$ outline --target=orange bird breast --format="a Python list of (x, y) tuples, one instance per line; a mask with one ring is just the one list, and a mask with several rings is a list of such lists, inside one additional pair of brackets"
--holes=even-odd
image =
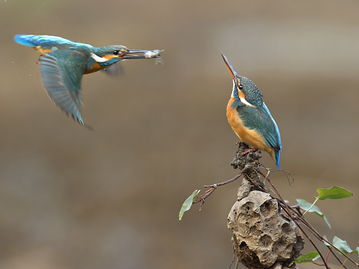
[(255, 130), (246, 127), (240, 117), (238, 112), (236, 108), (232, 106), (235, 100), (232, 96), (227, 105), (226, 114), (228, 122), (231, 127), (235, 133), (240, 139), (242, 141), (248, 145), (258, 149), (263, 150), (269, 153), (274, 160), (274, 149), (269, 146), (265, 143), (264, 137), (260, 133)]
[[(85, 71), (85, 74), (92, 73), (103, 69), (109, 67), (107, 66), (103, 66), (96, 62), (97, 63), (95, 63), (89, 68)], [(117, 56), (110, 54), (106, 55), (105, 55), (102, 57), (108, 59), (106, 60), (111, 60), (112, 58), (117, 57)]]
[(85, 74), (92, 73), (100, 70), (106, 68), (106, 66), (102, 66), (98, 63), (97, 62), (95, 63), (89, 68), (85, 71)]

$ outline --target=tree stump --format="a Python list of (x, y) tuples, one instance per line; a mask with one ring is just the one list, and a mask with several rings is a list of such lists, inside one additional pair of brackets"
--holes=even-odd
[(241, 153), (247, 150), (247, 147), (241, 143), (236, 158), (231, 164), (236, 163), (236, 168), (241, 168), (244, 178), (238, 190), (237, 199), (229, 213), (227, 221), (227, 227), (232, 231), (233, 247), (237, 260), (250, 269), (276, 269), (293, 267), (293, 260), (300, 255), (300, 251), (304, 248), (304, 241), (295, 223), (291, 220), (282, 212), (277, 200), (266, 190), (263, 180), (258, 174), (255, 169), (259, 169), (260, 152), (252, 152), (243, 156)]

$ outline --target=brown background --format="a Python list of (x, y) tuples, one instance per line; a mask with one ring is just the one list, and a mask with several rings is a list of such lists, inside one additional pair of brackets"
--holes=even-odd
[[(226, 122), (225, 109), (232, 83), (218, 52), (223, 51), (243, 75), (251, 78), (263, 91), (266, 101), (281, 129), (283, 143), (282, 166), (293, 174), (295, 181), (290, 186), (285, 176), (279, 173), (272, 178), (286, 198), (292, 202), (297, 198), (313, 201), (316, 188), (337, 185), (351, 189), (357, 195), (349, 199), (318, 202), (333, 225), (333, 231), (328, 230), (318, 216), (310, 218), (325, 235), (335, 234), (349, 241), (353, 247), (358, 245), (358, 160), (359, 68), (358, 1), (321, 0), (315, 1), (199, 1), (179, 0), (83, 1), (0, 0), (1, 87), (0, 126), (0, 268), (10, 269), (119, 268), (227, 268), (232, 258), (230, 235), (225, 226), (227, 214), (235, 198), (236, 184), (222, 188), (211, 197), (202, 212), (191, 211), (180, 224), (176, 218), (182, 201), (197, 187), (232, 177), (235, 173), (228, 164), (234, 153), (236, 139)], [(102, 73), (86, 75), (83, 81), (85, 103), (84, 114), (86, 121), (96, 129), (92, 132), (80, 127), (66, 117), (50, 102), (42, 88), (37, 65), (37, 53), (12, 42), (13, 34), (49, 34), (96, 45), (123, 44), (133, 48), (165, 48), (164, 65), (156, 65), (154, 60), (124, 62), (126, 75), (113, 79)], [(266, 156), (265, 163), (272, 168), (275, 164)]]

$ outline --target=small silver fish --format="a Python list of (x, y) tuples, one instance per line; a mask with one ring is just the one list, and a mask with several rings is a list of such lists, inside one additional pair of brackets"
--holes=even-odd
[(148, 51), (144, 54), (145, 58), (156, 58), (160, 57), (160, 53), (164, 51), (165, 50), (161, 50), (155, 49), (157, 50), (150, 50)]

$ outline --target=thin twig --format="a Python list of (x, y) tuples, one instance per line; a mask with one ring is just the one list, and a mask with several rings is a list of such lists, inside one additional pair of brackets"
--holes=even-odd
[[(306, 233), (302, 227), (296, 222), (297, 226), (301, 231), (304, 235), (306, 237), (316, 250), (320, 256), (324, 264), (327, 269), (331, 269), (330, 268), (325, 260), (325, 259), (322, 254), (321, 252), (312, 240)], [(289, 212), (287, 212), (287, 207), (283, 207), (283, 210), (290, 216), (291, 216)]]
[(330, 246), (326, 246), (341, 265), (345, 268), (347, 268), (344, 264), (344, 263), (340, 261), (339, 257), (333, 252), (332, 248), (339, 252), (341, 254), (359, 268), (359, 264), (352, 259), (347, 255), (340, 250), (330, 242), (320, 235), (310, 223), (303, 218), (299, 216), (299, 220), (316, 236), (319, 241), (327, 243)]
[(209, 185), (204, 185), (205, 188), (210, 188), (212, 187), (217, 188), (217, 187), (225, 185), (235, 181), (238, 179), (242, 176), (242, 171), (241, 173), (234, 177), (225, 181)]
[(290, 171), (282, 169), (273, 169), (265, 167), (262, 163), (259, 163), (260, 167), (261, 167), (267, 171), (267, 172), (270, 171), (272, 173), (278, 172), (282, 172), (286, 177), (288, 181), (289, 185), (292, 185), (294, 181), (294, 177), (292, 175)]
[[(258, 171), (269, 183), (275, 192), (278, 196), (283, 202), (283, 203), (288, 209), (296, 214), (298, 218), (317, 238), (319, 240), (322, 242), (325, 242), (331, 246), (327, 246), (327, 247), (331, 252), (338, 262), (345, 268), (347, 268), (341, 261), (338, 256), (334, 254), (330, 247), (332, 247), (344, 256), (350, 261), (357, 266), (359, 266), (356, 262), (336, 247), (317, 232), (314, 227), (307, 222), (302, 215), (298, 214), (295, 210), (291, 208), (286, 204), (278, 191), (275, 187), (271, 182), (269, 178), (270, 171), (267, 172), (267, 175), (265, 175), (260, 171)], [(293, 217), (286, 211), (287, 215), (288, 213), (291, 219)], [(294, 219), (291, 220), (295, 221), (297, 223)]]
[(348, 267), (343, 264), (345, 263), (343, 263), (332, 249), (330, 246), (326, 246), (329, 250), (331, 253), (335, 258), (343, 267), (343, 268), (348, 269)]
[(217, 183), (209, 185), (204, 185), (205, 190), (206, 188), (205, 192), (194, 201), (193, 200), (193, 204), (200, 203), (201, 203), (201, 205), (200, 209), (201, 209), (205, 201), (218, 187), (228, 184), (237, 180), (242, 176), (242, 171), (241, 173), (234, 177), (230, 179)]
[(298, 214), (298, 212), (289, 207), (288, 206), (289, 210), (290, 210), (295, 213), (297, 218), (308, 228), (319, 241), (327, 243), (330, 246), (327, 246), (327, 247), (338, 261), (340, 261), (340, 263), (345, 269), (346, 267), (345, 266), (340, 260), (337, 255), (333, 252), (331, 248), (333, 248), (348, 259), (350, 261), (357, 266), (359, 266), (358, 263), (357, 263), (340, 250), (330, 242), (322, 236), (320, 234), (301, 214)]
[[(290, 218), (294, 221), (303, 233), (311, 243), (316, 249), (318, 252), (327, 268), (327, 263), (322, 254), (318, 249), (314, 243), (303, 230), (298, 224), (297, 222), (287, 210), (288, 209), (293, 212), (297, 215), (299, 220), (302, 221), (305, 226), (312, 226), (308, 223), (307, 223), (301, 214), (299, 214), (293, 209), (286, 204), (284, 200), (281, 196), (279, 192), (271, 182), (269, 178), (270, 171), (267, 172), (267, 175), (265, 175), (260, 171), (258, 172), (267, 180), (278, 196), (282, 201), (282, 207), (285, 211)], [(341, 263), (345, 269), (346, 268), (342, 263), (339, 258), (335, 255), (334, 255), (336, 259), (340, 261), (340, 265)], [(283, 205), (287, 208), (285, 209), (283, 207)], [(315, 231), (318, 235), (319, 235), (319, 233)], [(320, 235), (321, 238), (320, 239), (323, 237), (321, 236)]]

